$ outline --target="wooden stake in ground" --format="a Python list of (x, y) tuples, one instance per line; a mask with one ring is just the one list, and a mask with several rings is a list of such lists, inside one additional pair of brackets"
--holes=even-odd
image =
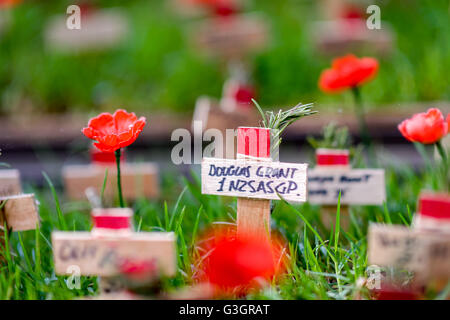
[(237, 231), (239, 236), (251, 235), (265, 239), (270, 238), (270, 224), (271, 200), (277, 200), (281, 197), (287, 201), (298, 202), (306, 202), (307, 194), (306, 186), (307, 182), (307, 164), (282, 163), (277, 161), (272, 161), (271, 154), (271, 138), (270, 129), (263, 128), (239, 127), (238, 133), (237, 160), (226, 159), (204, 158), (202, 164), (202, 193), (238, 197), (237, 210)]
[(343, 219), (341, 224), (344, 229), (348, 228), (350, 224), (348, 213), (348, 205), (382, 205), (386, 198), (384, 173), (384, 169), (351, 169), (348, 150), (324, 149), (317, 149), (316, 154), (316, 160), (317, 164), (315, 168), (308, 171), (308, 202), (315, 204), (319, 204), (323, 206), (323, 221), (326, 226), (331, 227), (336, 222), (336, 213), (339, 196), (340, 195), (341, 214)]
[(22, 194), (13, 196), (0, 197), (0, 263), (2, 260), (4, 251), (7, 245), (8, 245), (5, 240), (5, 233), (9, 231), (14, 232), (30, 230), (35, 229), (39, 222), (39, 217), (35, 199), (33, 194)]
[(100, 287), (101, 293), (113, 293), (122, 289), (122, 285), (113, 278), (119, 275), (121, 265), (127, 261), (155, 263), (158, 271), (168, 276), (174, 275), (176, 271), (175, 237), (172, 232), (133, 232), (132, 223), (133, 211), (128, 208), (113, 208), (111, 209), (94, 209), (92, 213), (94, 227), (91, 232), (52, 232), (52, 240), (55, 268), (56, 273), (62, 275), (71, 275), (75, 272), (79, 275), (94, 275), (101, 276)]
[[(85, 165), (68, 165), (63, 168), (63, 178), (66, 191), (69, 198), (73, 200), (81, 200), (85, 199), (85, 190), (93, 186), (96, 190), (97, 194), (100, 194), (103, 186), (106, 170), (108, 170), (107, 182), (105, 188), (104, 195), (105, 201), (112, 202), (116, 195), (117, 187), (117, 171), (114, 153), (108, 153), (102, 152), (96, 149), (91, 149), (91, 164)], [(141, 197), (152, 198), (157, 198), (160, 192), (159, 187), (158, 167), (153, 163), (127, 163), (123, 157), (121, 169), (123, 195), (125, 199), (132, 201)]]

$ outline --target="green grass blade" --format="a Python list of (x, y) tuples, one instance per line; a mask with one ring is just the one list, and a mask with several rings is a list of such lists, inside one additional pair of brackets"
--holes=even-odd
[(68, 230), (66, 222), (62, 211), (60, 206), (59, 199), (57, 195), (56, 191), (52, 182), (48, 176), (43, 170), (42, 173), (49, 186), (54, 199), (58, 218), (59, 226), (60, 230), (66, 231)]

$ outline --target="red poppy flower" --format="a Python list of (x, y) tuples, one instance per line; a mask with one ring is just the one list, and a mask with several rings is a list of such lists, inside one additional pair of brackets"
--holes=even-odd
[(338, 92), (359, 86), (373, 79), (377, 72), (379, 67), (378, 61), (374, 58), (368, 57), (358, 58), (351, 54), (333, 60), (331, 68), (323, 71), (319, 80), (319, 86), (322, 91), (329, 93), (333, 93)]
[(423, 144), (431, 144), (437, 142), (448, 133), (448, 123), (449, 117), (447, 117), (447, 121), (445, 121), (443, 115), (439, 109), (435, 108), (431, 108), (425, 113), (421, 113), (415, 114), (412, 118), (402, 121), (398, 126), (398, 128), (404, 137), (411, 142), (419, 142)]
[(204, 273), (204, 279), (217, 288), (219, 293), (227, 293), (234, 292), (240, 294), (244, 294), (249, 290), (257, 287), (261, 284), (260, 280), (269, 280), (279, 273), (284, 265), (281, 261), (282, 256), (282, 243), (274, 239), (271, 242), (252, 237), (241, 237), (237, 238), (228, 230), (222, 230), (219, 234), (216, 231), (214, 237), (209, 239), (204, 248), (206, 253), (200, 260), (202, 264), (201, 269)]
[(224, 238), (217, 243), (209, 258), (209, 263), (207, 272), (208, 280), (213, 284), (223, 287), (230, 288), (248, 285), (256, 278), (260, 277), (264, 279), (270, 278), (274, 273), (275, 266), (272, 252), (269, 245), (255, 241), (244, 241), (237, 239)]
[(88, 127), (82, 129), (83, 134), (90, 139), (97, 141), (94, 145), (100, 150), (104, 152), (113, 152), (121, 148), (127, 147), (135, 141), (143, 129), (146, 123), (146, 117), (140, 117), (139, 120), (134, 113), (129, 113), (125, 110), (119, 109), (112, 115), (109, 113), (103, 113), (89, 120)]

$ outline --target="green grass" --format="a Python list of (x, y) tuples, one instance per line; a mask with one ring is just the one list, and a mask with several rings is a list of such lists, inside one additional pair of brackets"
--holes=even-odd
[[(319, 207), (307, 204), (294, 206), (282, 201), (277, 201), (272, 216), (272, 230), (282, 235), (288, 243), (290, 260), (286, 274), (266, 288), (248, 295), (249, 299), (353, 299), (361, 290), (356, 285), (358, 278), (366, 276), (367, 260), (367, 246), (366, 235), (368, 222), (375, 222), (410, 225), (420, 189), (432, 187), (432, 178), (426, 173), (416, 173), (404, 166), (397, 168), (391, 166), (387, 169), (386, 176), (387, 200), (385, 206), (367, 207), (351, 207), (351, 225), (348, 231), (339, 227), (342, 216), (337, 210), (336, 227), (330, 230), (322, 225)], [(80, 289), (69, 290), (65, 282), (66, 277), (55, 275), (54, 270), (50, 237), (52, 230), (88, 230), (92, 227), (89, 212), (66, 209), (72, 207), (53, 186), (50, 180), (46, 177), (48, 185), (42, 190), (34, 190), (40, 203), (41, 226), (35, 230), (7, 235), (10, 246), (5, 250), (6, 262), (0, 273), (0, 299), (68, 299), (95, 294), (97, 290), (97, 277), (82, 277)], [(134, 204), (136, 230), (141, 231), (173, 231), (177, 238), (177, 256), (178, 273), (168, 283), (168, 290), (174, 290), (193, 283), (194, 263), (199, 254), (196, 241), (200, 233), (207, 227), (219, 222), (234, 222), (236, 215), (236, 201), (232, 198), (202, 195), (198, 178), (194, 175), (192, 181), (167, 173), (163, 180), (163, 194), (166, 198), (155, 203), (142, 198)]]
[[(114, 0), (100, 0), (95, 2), (101, 7), (121, 6), (130, 19), (131, 32), (126, 41), (116, 48), (105, 52), (77, 54), (61, 54), (47, 50), (43, 38), (43, 31), (49, 18), (56, 14), (63, 14), (70, 2), (66, 0), (30, 1), (12, 10), (12, 26), (0, 39), (0, 78), (1, 112), (22, 111), (25, 103), (33, 111), (63, 112), (70, 110), (114, 109), (118, 107), (140, 110), (170, 109), (182, 112), (191, 111), (198, 96), (204, 94), (219, 97), (227, 74), (226, 68), (219, 61), (205, 57), (193, 49), (188, 36), (193, 20), (177, 15), (167, 5), (167, 1), (134, 0), (126, 2)], [(363, 88), (363, 97), (374, 105), (397, 102), (446, 100), (450, 98), (449, 84), (445, 70), (450, 69), (450, 25), (448, 21), (449, 0), (411, 0), (409, 1), (373, 1), (381, 7), (381, 19), (392, 26), (396, 33), (396, 45), (391, 57), (379, 57), (381, 65), (378, 77)], [(301, 102), (331, 103), (351, 106), (351, 94), (329, 96), (320, 92), (316, 84), (321, 71), (330, 65), (330, 58), (318, 55), (313, 48), (310, 33), (311, 23), (317, 19), (316, 0), (257, 0), (246, 9), (263, 13), (271, 27), (271, 45), (249, 58), (250, 69), (258, 94), (257, 100), (265, 106), (283, 107)]]

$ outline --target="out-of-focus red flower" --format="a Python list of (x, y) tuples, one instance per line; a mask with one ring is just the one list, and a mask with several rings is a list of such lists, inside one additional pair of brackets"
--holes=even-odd
[(234, 95), (235, 95), (235, 99), (237, 103), (242, 104), (246, 104), (251, 105), (251, 100), (255, 98), (255, 94), (253, 88), (250, 86), (246, 86), (240, 85), (242, 86), (239, 86)]
[(231, 292), (244, 293), (253, 288), (259, 287), (261, 280), (269, 281), (281, 271), (282, 264), (282, 246), (276, 241), (270, 242), (267, 240), (251, 237), (236, 237), (229, 232), (223, 231), (215, 234), (214, 240), (205, 248), (207, 253), (202, 257), (202, 263), (201, 268), (204, 273), (204, 279), (216, 287), (222, 292)]
[(83, 134), (90, 139), (97, 141), (94, 145), (100, 150), (104, 152), (113, 152), (117, 150), (128, 146), (134, 142), (142, 131), (146, 123), (146, 117), (140, 117), (139, 120), (134, 113), (129, 113), (125, 110), (119, 109), (112, 115), (109, 113), (103, 113), (89, 120), (88, 127), (82, 129)]
[(345, 7), (340, 14), (340, 18), (345, 19), (364, 19), (365, 17), (365, 12), (359, 7), (350, 5), (346, 7)]
[(216, 15), (219, 16), (230, 16), (238, 12), (238, 6), (235, 0), (185, 0), (186, 4), (201, 6), (206, 8)]
[(412, 118), (404, 120), (398, 125), (398, 129), (406, 139), (412, 142), (418, 142), (424, 144), (431, 144), (437, 142), (448, 133), (448, 122), (450, 119), (447, 115), (447, 120), (445, 120), (441, 111), (436, 108), (431, 108), (425, 113), (414, 114)]
[(8, 8), (13, 7), (21, 3), (23, 1), (21, 0), (0, 0), (0, 9), (3, 8)]
[(332, 67), (323, 71), (319, 80), (319, 86), (322, 91), (329, 93), (334, 93), (338, 92), (362, 85), (374, 78), (377, 73), (379, 66), (378, 61), (374, 58), (368, 57), (358, 58), (352, 54), (334, 59), (332, 63)]
[(128, 260), (124, 260), (119, 266), (120, 273), (130, 279), (136, 280), (144, 280), (155, 277), (158, 271), (156, 263), (153, 261), (144, 260), (146, 261)]

